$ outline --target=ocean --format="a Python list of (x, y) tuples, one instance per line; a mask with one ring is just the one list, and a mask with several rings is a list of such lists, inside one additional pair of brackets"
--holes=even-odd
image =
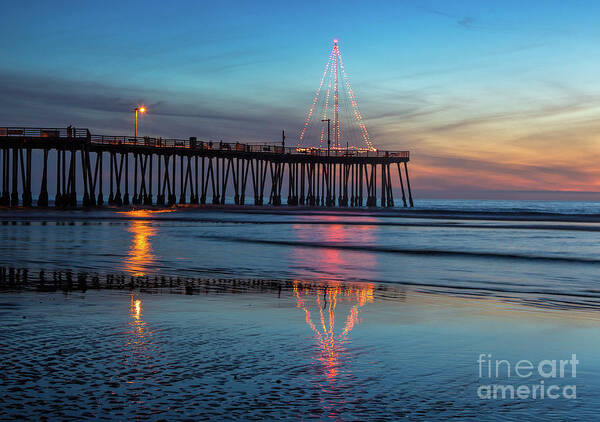
[[(0, 348), (0, 417), (33, 417), (42, 413), (57, 419), (235, 419), (344, 420), (384, 419), (435, 420), (592, 420), (600, 391), (598, 359), (600, 294), (599, 271), (600, 203), (584, 202), (422, 200), (415, 209), (366, 209), (348, 210), (288, 208), (192, 208), (74, 211), (38, 210), (0, 210)], [(481, 398), (481, 387), (500, 382), (505, 385), (577, 386), (577, 397), (541, 398)], [(516, 377), (514, 367), (519, 360), (540, 361), (570, 359), (575, 354), (579, 363), (577, 376), (547, 377), (537, 372), (526, 378)], [(512, 370), (493, 377), (481, 376), (481, 356), (488, 360), (501, 359), (513, 364)]]

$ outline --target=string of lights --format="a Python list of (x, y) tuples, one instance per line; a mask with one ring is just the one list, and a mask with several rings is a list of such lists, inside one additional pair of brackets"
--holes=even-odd
[(334, 39), (334, 67), (335, 71), (334, 78), (334, 99), (335, 103), (334, 114), (334, 148), (340, 148), (340, 139), (341, 139), (339, 119), (339, 100), (338, 71), (338, 62), (339, 52), (337, 42), (338, 44), (338, 39)]
[(363, 139), (369, 150), (375, 150), (372, 143), (362, 116), (360, 112), (356, 98), (348, 77), (345, 71), (342, 58), (338, 51), (341, 69), (348, 94), (353, 108), (353, 112), (356, 119), (359, 125)]
[(301, 132), (298, 144), (298, 147), (300, 147), (300, 143), (303, 139), (307, 129), (309, 127), (311, 119), (313, 114), (314, 108), (319, 98), (322, 87), (329, 69), (332, 57), (333, 57), (334, 50), (332, 49), (329, 60), (327, 63), (321, 79), (319, 87), (317, 90), (311, 107), (306, 118), (304, 126)]
[[(318, 143), (318, 148), (324, 148), (327, 142), (327, 128), (322, 122), (329, 121), (331, 130), (330, 134), (331, 148), (336, 149), (369, 150), (376, 151), (359, 108), (357, 99), (344, 66), (337, 39), (334, 39), (333, 47), (330, 52), (328, 61), (323, 72), (320, 82), (307, 115), (299, 137), (298, 147)], [(318, 115), (320, 121), (312, 123)], [(362, 147), (355, 145), (355, 143), (363, 143)]]

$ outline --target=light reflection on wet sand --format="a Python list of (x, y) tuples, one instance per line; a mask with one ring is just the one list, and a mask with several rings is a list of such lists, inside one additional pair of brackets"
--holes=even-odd
[[(348, 279), (361, 278), (377, 267), (377, 255), (364, 251), (353, 251), (349, 252), (334, 248), (318, 248), (292, 247), (289, 253), (290, 259), (296, 266), (313, 269), (316, 274), (323, 274), (323, 278), (332, 277)], [(376, 241), (375, 232), (378, 227), (366, 225), (353, 227), (342, 224), (343, 220), (338, 216), (328, 215), (320, 217), (333, 224), (315, 226), (309, 229), (304, 225), (292, 225), (293, 235), (300, 242), (308, 242), (328, 244), (343, 244), (347, 242), (366, 244), (370, 244)], [(341, 224), (335, 224), (338, 220)]]
[(154, 214), (159, 213), (171, 212), (171, 210), (131, 210), (117, 213), (130, 217), (134, 217), (127, 229), (132, 235), (131, 245), (127, 255), (123, 260), (123, 269), (131, 275), (136, 276), (142, 276), (147, 275), (155, 261), (151, 240), (157, 233), (157, 229), (153, 226), (151, 221), (144, 220), (143, 218), (150, 217)]
[[(125, 348), (124, 352), (128, 358), (127, 364), (134, 368), (145, 364), (151, 357), (150, 351), (155, 346), (152, 339), (152, 332), (147, 323), (142, 317), (142, 300), (136, 297), (133, 291), (130, 295), (130, 319), (128, 323), (129, 329), (129, 336), (126, 337)], [(129, 378), (126, 382), (131, 384), (136, 381)]]
[[(356, 324), (360, 323), (359, 316), (360, 308), (373, 301), (373, 284), (357, 285), (350, 285), (339, 282), (332, 282), (316, 286), (308, 286), (299, 281), (295, 281), (293, 290), (297, 301), (297, 307), (304, 312), (306, 322), (313, 332), (319, 348), (316, 358), (322, 363), (326, 376), (330, 381), (334, 381), (345, 363), (340, 358), (344, 353), (344, 344), (349, 340), (348, 336)], [(336, 309), (339, 316), (343, 317), (344, 324), (341, 329), (335, 330), (336, 318)]]
[(146, 275), (149, 266), (154, 260), (150, 238), (156, 234), (156, 229), (151, 226), (150, 222), (136, 220), (131, 223), (127, 230), (133, 234), (132, 244), (123, 262), (124, 266), (124, 270), (134, 276), (142, 276)]

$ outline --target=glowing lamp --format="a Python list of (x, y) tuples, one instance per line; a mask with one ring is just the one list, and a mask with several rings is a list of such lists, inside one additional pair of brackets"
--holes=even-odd
[(136, 107), (134, 110), (135, 115), (134, 134), (135, 137), (139, 136), (138, 135), (138, 113), (144, 114), (146, 111), (146, 110), (145, 106), (139, 106), (141, 107)]

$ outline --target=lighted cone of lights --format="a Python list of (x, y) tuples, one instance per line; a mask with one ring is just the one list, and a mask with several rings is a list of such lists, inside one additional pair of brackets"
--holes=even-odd
[[(322, 286), (305, 285), (295, 280), (294, 285), (294, 292), (297, 302), (297, 307), (304, 312), (306, 322), (313, 332), (319, 348), (319, 354), (317, 358), (323, 365), (327, 378), (332, 379), (338, 375), (340, 364), (340, 355), (343, 350), (343, 345), (352, 329), (359, 321), (359, 311), (364, 305), (373, 301), (373, 292), (374, 286), (370, 284), (360, 285), (346, 285), (342, 283), (332, 282)], [(336, 331), (336, 307), (338, 312), (349, 307), (349, 311)], [(339, 303), (345, 305), (338, 308)]]
[(345, 70), (337, 39), (333, 39), (333, 46), (316, 92), (300, 133), (298, 144), (298, 148), (315, 147), (324, 149), (328, 147), (327, 125), (324, 121), (330, 120), (330, 140), (332, 149), (340, 149), (349, 148), (360, 150), (376, 151), (373, 144), (359, 109), (358, 102)]

